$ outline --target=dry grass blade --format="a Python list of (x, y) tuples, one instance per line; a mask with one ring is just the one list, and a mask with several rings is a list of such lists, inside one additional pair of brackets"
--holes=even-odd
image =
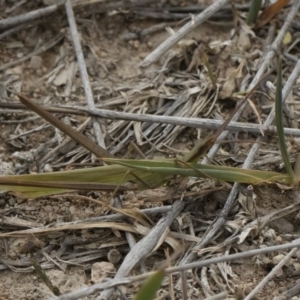
[(4, 233), (0, 233), (0, 237), (25, 237), (29, 235), (40, 235), (47, 234), (60, 231), (69, 230), (79, 230), (93, 228), (108, 228), (117, 230), (130, 232), (135, 233), (136, 233), (136, 231), (132, 225), (129, 225), (125, 223), (109, 222), (92, 222), (88, 223), (80, 222), (81, 223), (66, 225), (55, 225), (52, 227), (42, 227), (16, 231)]
[(286, 170), (289, 175), (294, 178), (294, 172), (291, 165), (289, 156), (286, 145), (285, 139), (283, 122), (282, 117), (283, 107), (282, 109), (283, 104), (282, 89), (282, 71), (281, 60), (280, 60), (278, 65), (277, 76), (276, 98), (275, 105), (275, 109), (276, 123), (279, 142), (280, 149)]
[(188, 154), (184, 156), (183, 161), (186, 162), (197, 162), (200, 158), (204, 156), (210, 148), (216, 141), (220, 135), (226, 128), (237, 112), (244, 106), (246, 102), (256, 90), (259, 86), (263, 80), (264, 80), (268, 77), (269, 73), (267, 73), (260, 79), (250, 91), (239, 103), (231, 113), (230, 115), (225, 121), (212, 136), (209, 136), (204, 139), (199, 141), (196, 145)]
[(72, 128), (56, 118), (40, 106), (36, 104), (31, 100), (27, 97), (25, 95), (19, 94), (20, 101), (29, 108), (38, 114), (54, 126), (66, 134), (98, 157), (114, 157), (110, 153), (103, 148), (97, 145), (87, 138), (82, 134), (76, 131)]

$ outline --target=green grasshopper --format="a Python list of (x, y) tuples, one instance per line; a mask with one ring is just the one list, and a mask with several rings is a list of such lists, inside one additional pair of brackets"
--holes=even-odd
[(243, 170), (238, 168), (214, 166), (199, 164), (196, 162), (206, 154), (209, 149), (216, 141), (221, 132), (225, 129), (235, 114), (246, 102), (266, 76), (264, 76), (236, 107), (232, 113), (218, 130), (215, 134), (210, 135), (199, 141), (192, 150), (182, 157), (175, 160), (171, 159), (161, 160), (124, 160), (114, 158), (108, 151), (89, 140), (82, 134), (76, 131), (58, 119), (24, 95), (19, 95), (20, 101), (43, 118), (69, 136), (103, 161), (110, 165), (98, 167), (68, 171), (56, 172), (44, 174), (23, 175), (0, 177), (0, 183), (1, 189), (12, 191), (28, 198), (33, 198), (48, 195), (60, 193), (72, 190), (99, 190), (122, 191), (136, 188), (129, 185), (124, 185), (123, 182), (132, 182), (136, 183), (139, 189), (151, 188), (155, 188), (163, 184), (166, 180), (175, 175), (204, 177), (213, 178), (217, 180), (232, 181), (253, 184), (264, 182), (273, 182), (278, 181), (284, 184), (291, 184), (291, 175), (285, 174), (253, 170)]

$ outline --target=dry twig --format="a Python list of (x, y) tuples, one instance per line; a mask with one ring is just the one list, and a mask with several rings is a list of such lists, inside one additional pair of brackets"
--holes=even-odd
[[(70, 0), (66, 0), (65, 6), (71, 31), (71, 35), (73, 40), (73, 45), (75, 50), (79, 68), (84, 88), (87, 100), (88, 107), (91, 109), (95, 109), (94, 99), (90, 83), (82, 50), (78, 33), (77, 29), (73, 10), (72, 5)], [(95, 135), (98, 145), (105, 149), (106, 148), (104, 140), (104, 136), (103, 132), (101, 128), (100, 120), (93, 119), (93, 126)]]
[[(199, 118), (191, 118), (172, 116), (164, 116), (145, 114), (141, 114), (122, 112), (105, 109), (100, 109), (96, 108), (92, 109), (88, 109), (80, 107), (73, 108), (67, 106), (61, 107), (56, 106), (52, 107), (41, 105), (48, 112), (79, 115), (88, 115), (96, 117), (99, 116), (99, 117), (111, 120), (123, 120), (154, 123), (165, 124), (179, 125), (187, 127), (196, 128), (209, 129), (214, 130), (219, 128), (223, 124), (222, 120)], [(260, 134), (261, 129), (268, 134), (276, 134), (276, 126), (272, 125), (263, 125), (233, 121), (227, 126), (228, 131), (241, 131)], [(7, 113), (18, 113), (18, 109), (26, 108), (23, 104), (0, 102), (0, 107), (9, 107), (17, 109), (15, 110), (8, 110)], [(300, 130), (293, 128), (284, 128), (285, 134), (300, 137)], [(6, 113), (6, 109), (0, 112), (2, 113)]]
[(0, 21), (0, 29), (4, 29), (22, 24), (48, 15), (54, 12), (58, 9), (58, 5), (54, 5), (43, 8), (20, 15), (1, 20)]
[(189, 33), (197, 27), (215, 13), (223, 7), (230, 0), (218, 0), (201, 13), (194, 18), (188, 23), (182, 27), (179, 31), (170, 37), (145, 58), (140, 67), (146, 67), (155, 62), (171, 48)]

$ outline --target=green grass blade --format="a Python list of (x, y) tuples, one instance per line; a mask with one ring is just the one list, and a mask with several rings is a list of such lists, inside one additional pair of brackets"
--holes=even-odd
[(257, 19), (258, 14), (262, 4), (262, 0), (251, 0), (247, 22), (247, 26), (248, 24), (249, 26), (255, 23)]
[(299, 186), (300, 178), (300, 154), (297, 154), (296, 161), (294, 167), (294, 186)]
[(287, 172), (290, 176), (294, 177), (294, 172), (290, 162), (289, 156), (286, 145), (285, 139), (283, 122), (282, 117), (282, 110), (283, 112), (282, 106), (283, 102), (282, 95), (282, 71), (281, 60), (279, 60), (278, 68), (277, 73), (277, 85), (276, 90), (275, 109), (275, 113), (277, 132), (281, 154), (284, 162), (285, 168)]
[(207, 70), (209, 78), (210, 78), (213, 88), (217, 87), (216, 86), (216, 78), (214, 74), (211, 66), (208, 60), (207, 56), (205, 52), (204, 51), (201, 55), (201, 58), (202, 62), (205, 66)]
[(216, 138), (212, 135), (210, 135), (198, 141), (191, 151), (190, 151), (183, 156), (182, 159), (185, 162), (193, 162), (195, 163), (206, 154), (210, 147), (213, 145)]
[(140, 289), (136, 296), (135, 296), (134, 300), (153, 300), (156, 294), (160, 287), (165, 275), (165, 273), (163, 270), (159, 270), (161, 271), (158, 271), (149, 278), (148, 279)]

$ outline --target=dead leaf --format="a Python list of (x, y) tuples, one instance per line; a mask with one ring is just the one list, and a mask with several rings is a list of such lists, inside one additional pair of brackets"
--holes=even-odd
[(260, 115), (256, 108), (255, 104), (249, 99), (248, 98), (248, 102), (251, 107), (252, 108), (254, 112), (257, 117), (257, 119), (259, 123), (260, 127), (260, 131), (262, 135), (263, 136), (264, 136), (263, 123)]
[(292, 36), (290, 32), (288, 31), (285, 35), (282, 42), (283, 42), (284, 45), (290, 44), (292, 41)]
[(236, 68), (232, 67), (227, 69), (226, 73), (226, 77), (225, 82), (220, 93), (220, 98), (223, 99), (230, 97), (236, 89), (237, 87), (237, 81), (235, 80), (242, 78), (243, 76), (243, 71), (244, 63), (245, 61), (243, 60), (240, 64), (238, 68)]
[(255, 28), (259, 28), (265, 25), (273, 19), (280, 11), (283, 7), (289, 3), (289, 0), (279, 0), (273, 4), (269, 6), (262, 12), (258, 18), (256, 23)]

